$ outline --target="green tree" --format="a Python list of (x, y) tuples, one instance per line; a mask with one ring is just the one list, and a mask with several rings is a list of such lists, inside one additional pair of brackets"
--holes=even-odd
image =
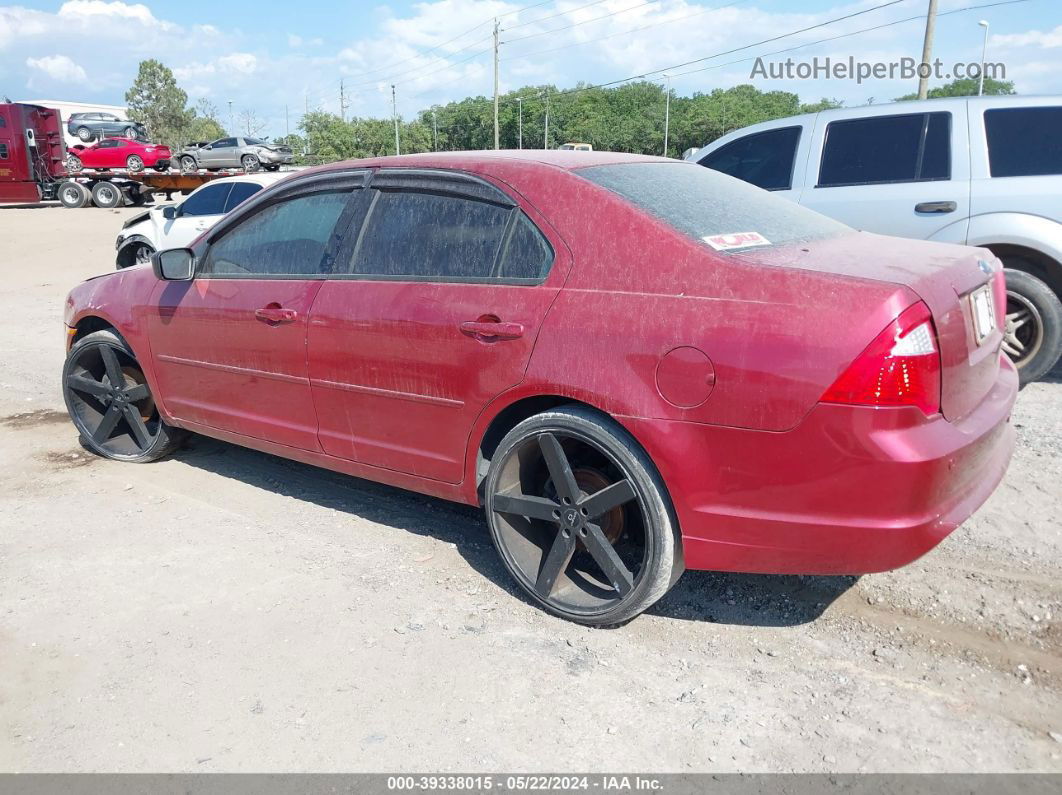
[(219, 120), (217, 107), (207, 99), (201, 98), (196, 104), (195, 109), (189, 111), (190, 115), (187, 126), (184, 132), (184, 140), (180, 143), (185, 143), (193, 141), (212, 141), (227, 135), (226, 130)]
[[(975, 78), (964, 78), (955, 80), (947, 84), (930, 89), (927, 93), (929, 99), (949, 97), (977, 96), (979, 87), (979, 80)], [(1011, 95), (1016, 94), (1013, 81), (1001, 81), (986, 77), (984, 83), (984, 95)], [(918, 100), (917, 93), (911, 93), (897, 98), (896, 101)]]
[(171, 146), (179, 146), (195, 114), (186, 107), (188, 96), (178, 85), (172, 71), (157, 60), (151, 59), (140, 62), (137, 77), (125, 96), (131, 118), (144, 124), (153, 139)]

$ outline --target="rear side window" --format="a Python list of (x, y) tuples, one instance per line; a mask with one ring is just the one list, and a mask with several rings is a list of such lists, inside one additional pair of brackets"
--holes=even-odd
[(8, 144), (6, 143), (0, 143), (0, 159), (8, 159), (9, 155)]
[(181, 206), (181, 216), (189, 216), (220, 215), (225, 212), (226, 200), (232, 185), (223, 183), (209, 185), (202, 188), (189, 197)]
[(504, 279), (530, 279), (541, 280), (547, 276), (554, 259), (554, 251), (538, 229), (522, 211), (516, 210), (514, 220), (502, 256), (497, 276)]
[(256, 277), (261, 276), (319, 276), (325, 273), (325, 253), (334, 228), (350, 196), (350, 191), (318, 193), (296, 197), (271, 205), (240, 222), (210, 247), (203, 268), (204, 275)]
[(243, 182), (244, 183), (233, 183), (224, 207), (224, 212), (228, 212), (239, 204), (252, 196), (261, 190), (261, 186), (256, 184)]
[(477, 200), (448, 195), (407, 191), (377, 191), (353, 258), (352, 273), (361, 275), (400, 276), (446, 280), (490, 277), (504, 239), (511, 208)]
[(991, 177), (1002, 177), (1062, 174), (1062, 107), (1031, 107), (1027, 108), (1005, 108), (988, 110), (984, 114), (984, 118), (990, 165)]
[(786, 190), (791, 188), (794, 161), (802, 129), (799, 125), (752, 134), (738, 139), (711, 153), (699, 161), (701, 165), (729, 175), (767, 190)]
[(817, 187), (877, 184), (936, 180), (950, 178), (950, 112), (894, 115), (830, 122), (827, 127)]
[(773, 245), (838, 235), (852, 231), (847, 226), (797, 204), (715, 171), (689, 163), (658, 163), (654, 162), (601, 166), (578, 169), (574, 173), (618, 194), (642, 210), (668, 223), (681, 232), (698, 240), (708, 236), (752, 232), (760, 234)]

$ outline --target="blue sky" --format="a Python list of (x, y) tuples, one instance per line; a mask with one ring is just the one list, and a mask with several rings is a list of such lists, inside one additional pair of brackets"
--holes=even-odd
[[(155, 56), (171, 67), (192, 99), (207, 98), (227, 116), (229, 100), (235, 114), (252, 110), (270, 136), (285, 132), (285, 105), (293, 129), (305, 106), (338, 112), (340, 78), (346, 83), (350, 114), (390, 115), (390, 83), (396, 83), (399, 113), (408, 118), (429, 105), (491, 92), (490, 20), (497, 15), (502, 23), (501, 80), (503, 90), (548, 81), (567, 88), (579, 81), (596, 83), (669, 70), (677, 93), (684, 94), (750, 82), (761, 88), (795, 91), (803, 98), (835, 97), (851, 104), (886, 101), (914, 89), (914, 81), (750, 80), (753, 57), (925, 14), (928, 0), (901, 0), (885, 8), (869, 10), (889, 0), (750, 0), (512, 0), (431, 0), (385, 4), (365, 2), (226, 3), (204, 0), (134, 3), (121, 0), (28, 0), (16, 5), (0, 5), (0, 92), (16, 99), (41, 98), (120, 104), (141, 59)], [(993, 0), (941, 0), (934, 54), (946, 63), (979, 61), (983, 34), (978, 19), (990, 22), (988, 61), (1001, 61), (1021, 93), (1062, 93), (1062, 1), (1036, 0), (956, 13), (945, 13)], [(920, 55), (924, 21), (914, 20), (809, 46), (765, 60), (830, 58), (888, 62)], [(856, 16), (764, 45), (679, 68), (679, 64), (846, 16)]]

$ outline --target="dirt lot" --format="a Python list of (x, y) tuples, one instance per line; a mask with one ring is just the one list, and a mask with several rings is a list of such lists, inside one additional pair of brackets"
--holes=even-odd
[(547, 617), (515, 594), (492, 549), (479, 512), (199, 438), (171, 459), (148, 465), (111, 464), (83, 452), (65, 415), (57, 381), (63, 354), (61, 300), (74, 282), (113, 267), (113, 239), (127, 210), (0, 209), (0, 303), (0, 771), (358, 771), (363, 770), (1062, 771), (1062, 369), (1022, 392), (1015, 414), (1020, 446), (1005, 482), (982, 510), (926, 558), (900, 571), (857, 579), (721, 575), (690, 572), (652, 612), (617, 630), (591, 631)]

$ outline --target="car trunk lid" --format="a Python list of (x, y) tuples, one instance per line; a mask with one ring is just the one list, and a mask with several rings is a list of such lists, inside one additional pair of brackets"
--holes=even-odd
[[(1004, 309), (993, 292), (993, 280), (1002, 267), (1001, 263), (987, 251), (961, 246), (858, 233), (777, 247), (745, 250), (734, 256), (762, 264), (805, 269), (906, 286), (918, 295), (930, 309), (937, 334), (941, 358), (941, 411), (949, 421), (959, 420), (975, 408), (992, 388), (998, 373)], [(994, 310), (989, 320), (983, 312), (980, 326), (976, 317), (979, 303)]]

